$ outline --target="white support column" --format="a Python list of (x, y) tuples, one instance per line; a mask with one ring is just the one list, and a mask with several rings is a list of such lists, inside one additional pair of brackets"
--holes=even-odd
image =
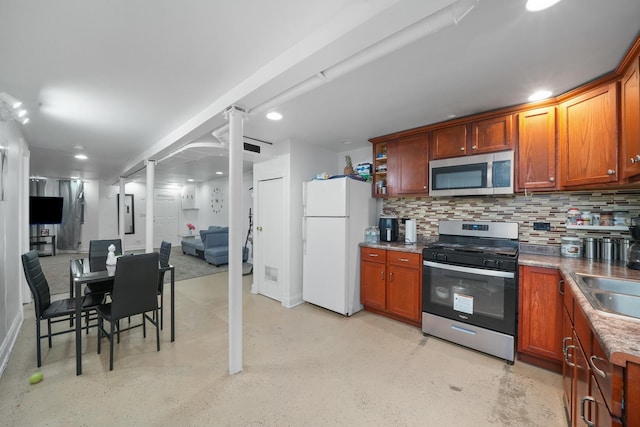
[(155, 170), (156, 160), (146, 160), (146, 219), (145, 223), (146, 227), (145, 252), (149, 253), (153, 252), (153, 240), (154, 218), (154, 197), (155, 175)]
[(232, 106), (225, 111), (225, 117), (229, 120), (230, 144), (229, 153), (229, 271), (228, 275), (229, 301), (229, 374), (241, 373), (243, 367), (242, 340), (242, 226), (243, 211), (242, 206), (243, 129), (244, 108)]
[(122, 244), (122, 254), (124, 254), (126, 250), (125, 245), (125, 209), (124, 210), (125, 202), (125, 178), (121, 176), (119, 182), (119, 194), (118, 198), (119, 208), (118, 214), (119, 234)]

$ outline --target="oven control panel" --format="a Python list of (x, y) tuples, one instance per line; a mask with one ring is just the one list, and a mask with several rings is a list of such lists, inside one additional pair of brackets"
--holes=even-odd
[(463, 230), (476, 231), (487, 231), (489, 230), (489, 226), (488, 224), (468, 223), (464, 223), (462, 224), (462, 228)]

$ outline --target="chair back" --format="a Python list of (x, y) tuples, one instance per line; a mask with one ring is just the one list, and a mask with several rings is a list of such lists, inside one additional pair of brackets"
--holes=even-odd
[(51, 304), (49, 286), (42, 270), (37, 251), (33, 250), (22, 255), (22, 263), (26, 279), (34, 300), (36, 315), (37, 320), (42, 314)]
[(159, 255), (156, 251), (148, 254), (132, 255), (118, 258), (114, 280), (113, 290), (111, 294), (112, 303), (111, 308), (111, 314), (114, 319), (118, 319), (129, 316), (154, 310), (158, 308), (157, 298), (159, 274)]
[(169, 259), (171, 252), (171, 244), (170, 242), (162, 241), (159, 252), (159, 262), (161, 267), (167, 267), (169, 264)]
[(104, 239), (102, 240), (90, 240), (89, 249), (89, 257), (91, 258), (102, 257), (106, 258), (108, 255), (108, 248), (112, 243), (115, 247), (116, 254), (122, 254), (122, 244), (121, 239)]

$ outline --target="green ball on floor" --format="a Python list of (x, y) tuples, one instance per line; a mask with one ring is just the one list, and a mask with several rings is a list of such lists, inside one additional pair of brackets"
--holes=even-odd
[(36, 384), (42, 381), (43, 380), (43, 376), (42, 372), (37, 372), (30, 376), (29, 381), (32, 384)]

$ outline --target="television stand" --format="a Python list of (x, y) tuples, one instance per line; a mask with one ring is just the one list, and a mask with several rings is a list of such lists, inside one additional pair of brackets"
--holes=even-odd
[[(30, 236), (30, 249), (37, 248), (38, 252), (38, 256), (42, 257), (43, 256), (56, 256), (56, 235), (50, 235), (48, 236)], [(51, 245), (51, 251), (47, 253), (43, 253), (39, 248), (42, 247), (46, 248), (46, 245)]]

